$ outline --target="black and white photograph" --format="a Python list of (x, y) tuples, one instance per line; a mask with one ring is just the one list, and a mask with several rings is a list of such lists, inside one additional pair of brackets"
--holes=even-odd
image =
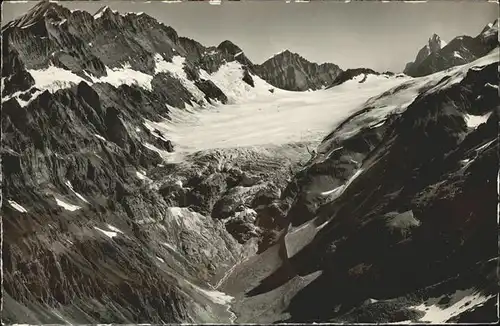
[(4, 1), (2, 5), (1, 56), (1, 323), (5, 325), (57, 325), (394, 324), (493, 324), (499, 322), (499, 182), (500, 52), (498, 1), (368, 1), (262, 0), (40, 1)]

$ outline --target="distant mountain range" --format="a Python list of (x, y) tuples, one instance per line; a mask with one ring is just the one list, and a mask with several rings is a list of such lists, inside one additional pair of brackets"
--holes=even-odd
[(455, 38), (448, 43), (441, 40), (439, 36), (435, 34), (429, 38), (428, 43), (418, 53), (415, 61), (407, 64), (403, 72), (410, 76), (416, 77), (428, 75), (440, 71), (445, 70), (451, 67), (471, 62), (485, 55), (499, 45), (498, 34), (498, 19), (494, 22), (488, 24), (476, 37), (464, 36), (460, 36)]

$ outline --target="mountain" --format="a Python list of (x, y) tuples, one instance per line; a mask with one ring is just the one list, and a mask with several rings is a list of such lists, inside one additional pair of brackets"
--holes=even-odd
[[(278, 205), (284, 220), (290, 222), (269, 249), (241, 264), (223, 285), (222, 290), (237, 299), (232, 308), (242, 322), (283, 322), (306, 323), (318, 322), (347, 323), (364, 323), (371, 322), (392, 323), (496, 321), (498, 286), (496, 271), (498, 260), (496, 221), (496, 183), (498, 160), (498, 127), (500, 107), (498, 101), (498, 48), (487, 56), (469, 64), (422, 78), (407, 80), (370, 99), (326, 136), (304, 168), (298, 172), (283, 192)], [(260, 304), (274, 313), (258, 314)]]
[(437, 34), (433, 34), (429, 39), (427, 45), (420, 49), (414, 62), (408, 63), (405, 68), (405, 72), (419, 65), (428, 57), (432, 54), (434, 54), (441, 50), (445, 45), (446, 47), (446, 42), (442, 41)]
[[(2, 221), (3, 323), (8, 324), (113, 324), (328, 322), (337, 323), (392, 322), (493, 322), (497, 319), (498, 255), (496, 171), (498, 167), (498, 48), (473, 62), (419, 78), (353, 68), (328, 79), (321, 70), (308, 70), (309, 80), (329, 86), (339, 78), (344, 81), (332, 88), (308, 92), (288, 91), (271, 84), (237, 46), (228, 40), (210, 48), (183, 36), (144, 13), (122, 14), (104, 6), (94, 15), (81, 10), (72, 11), (46, 0), (2, 28)], [(283, 67), (278, 64), (269, 76), (280, 76)], [(287, 87), (298, 86), (293, 79)]]
[(394, 75), (394, 73), (388, 72), (380, 73), (373, 70), (369, 68), (355, 68), (353, 69), (347, 69), (341, 72), (327, 88), (329, 88), (343, 84), (347, 81), (352, 80), (356, 81), (361, 84), (367, 81), (368, 78), (376, 77), (377, 78), (388, 78)]
[(407, 64), (404, 71), (405, 74), (415, 77), (424, 76), (429, 74), (447, 69), (454, 66), (471, 62), (485, 55), (498, 45), (498, 19), (494, 22), (487, 25), (480, 34), (475, 37), (465, 36), (460, 36), (455, 38), (447, 44), (440, 40), (439, 36), (435, 34), (430, 38), (428, 44), (420, 50), (415, 61)]
[(295, 91), (316, 90), (329, 85), (333, 82), (342, 71), (337, 65), (329, 63), (320, 64), (312, 63), (295, 53), (286, 50), (269, 59), (260, 65), (255, 66), (256, 73), (269, 83), (279, 88)]

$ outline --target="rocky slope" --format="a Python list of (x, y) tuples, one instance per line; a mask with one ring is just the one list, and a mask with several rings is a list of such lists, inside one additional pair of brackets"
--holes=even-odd
[(433, 34), (428, 40), (428, 44), (421, 48), (417, 54), (415, 61), (407, 64), (405, 68), (404, 72), (407, 73), (413, 69), (415, 69), (428, 57), (432, 54), (433, 55), (440, 51), (444, 47), (448, 44), (440, 38), (437, 34)]
[[(496, 274), (498, 247), (496, 224), (496, 172), (498, 165), (498, 121), (500, 108), (498, 102), (498, 49), (489, 55), (471, 64), (448, 72), (406, 82), (368, 101), (364, 107), (327, 136), (305, 169), (300, 171), (282, 194), (280, 206), (289, 224), (276, 243), (263, 253), (241, 264), (222, 286), (223, 290), (239, 299), (233, 307), (241, 322), (287, 321), (292, 322), (433, 322), (472, 321), (491, 322), (497, 320), (496, 309), (498, 289)], [(318, 301), (318, 296), (329, 299)]]
[(279, 88), (295, 91), (315, 90), (320, 89), (333, 83), (333, 82), (342, 71), (336, 64), (326, 63), (319, 65), (308, 61), (299, 55), (286, 50), (276, 55), (259, 65), (255, 66), (256, 73), (269, 83)]
[(461, 36), (455, 38), (447, 44), (443, 41), (435, 34), (429, 39), (428, 44), (421, 49), (418, 53), (415, 61), (407, 64), (403, 73), (414, 77), (423, 76), (447, 69), (451, 67), (471, 62), (485, 55), (493, 49), (498, 46), (498, 19), (496, 21), (487, 25), (477, 37)]

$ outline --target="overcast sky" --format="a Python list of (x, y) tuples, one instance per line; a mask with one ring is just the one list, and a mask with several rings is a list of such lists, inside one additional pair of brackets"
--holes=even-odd
[[(396, 72), (401, 71), (407, 62), (413, 60), (419, 50), (433, 33), (440, 35), (443, 40), (450, 41), (453, 37), (461, 35), (477, 35), (488, 22), (492, 22), (499, 16), (498, 3), (466, 1), (437, 1), (415, 4), (408, 3), (356, 2), (344, 3), (332, 1), (321, 1), (306, 3), (286, 3), (282, 1), (261, 1), (227, 2), (217, 6), (199, 2), (185, 2), (173, 4), (120, 1), (107, 2), (103, 1), (91, 2), (76, 1), (60, 3), (71, 9), (83, 9), (93, 13), (105, 4), (120, 12), (145, 12), (177, 30), (180, 36), (190, 37), (205, 45), (216, 45), (227, 38), (240, 46), (253, 63), (261, 63), (274, 54), (286, 49), (299, 53), (308, 60), (316, 62), (334, 62), (342, 68), (369, 67), (380, 71), (389, 70)], [(2, 24), (26, 12), (34, 3), (4, 3)]]

